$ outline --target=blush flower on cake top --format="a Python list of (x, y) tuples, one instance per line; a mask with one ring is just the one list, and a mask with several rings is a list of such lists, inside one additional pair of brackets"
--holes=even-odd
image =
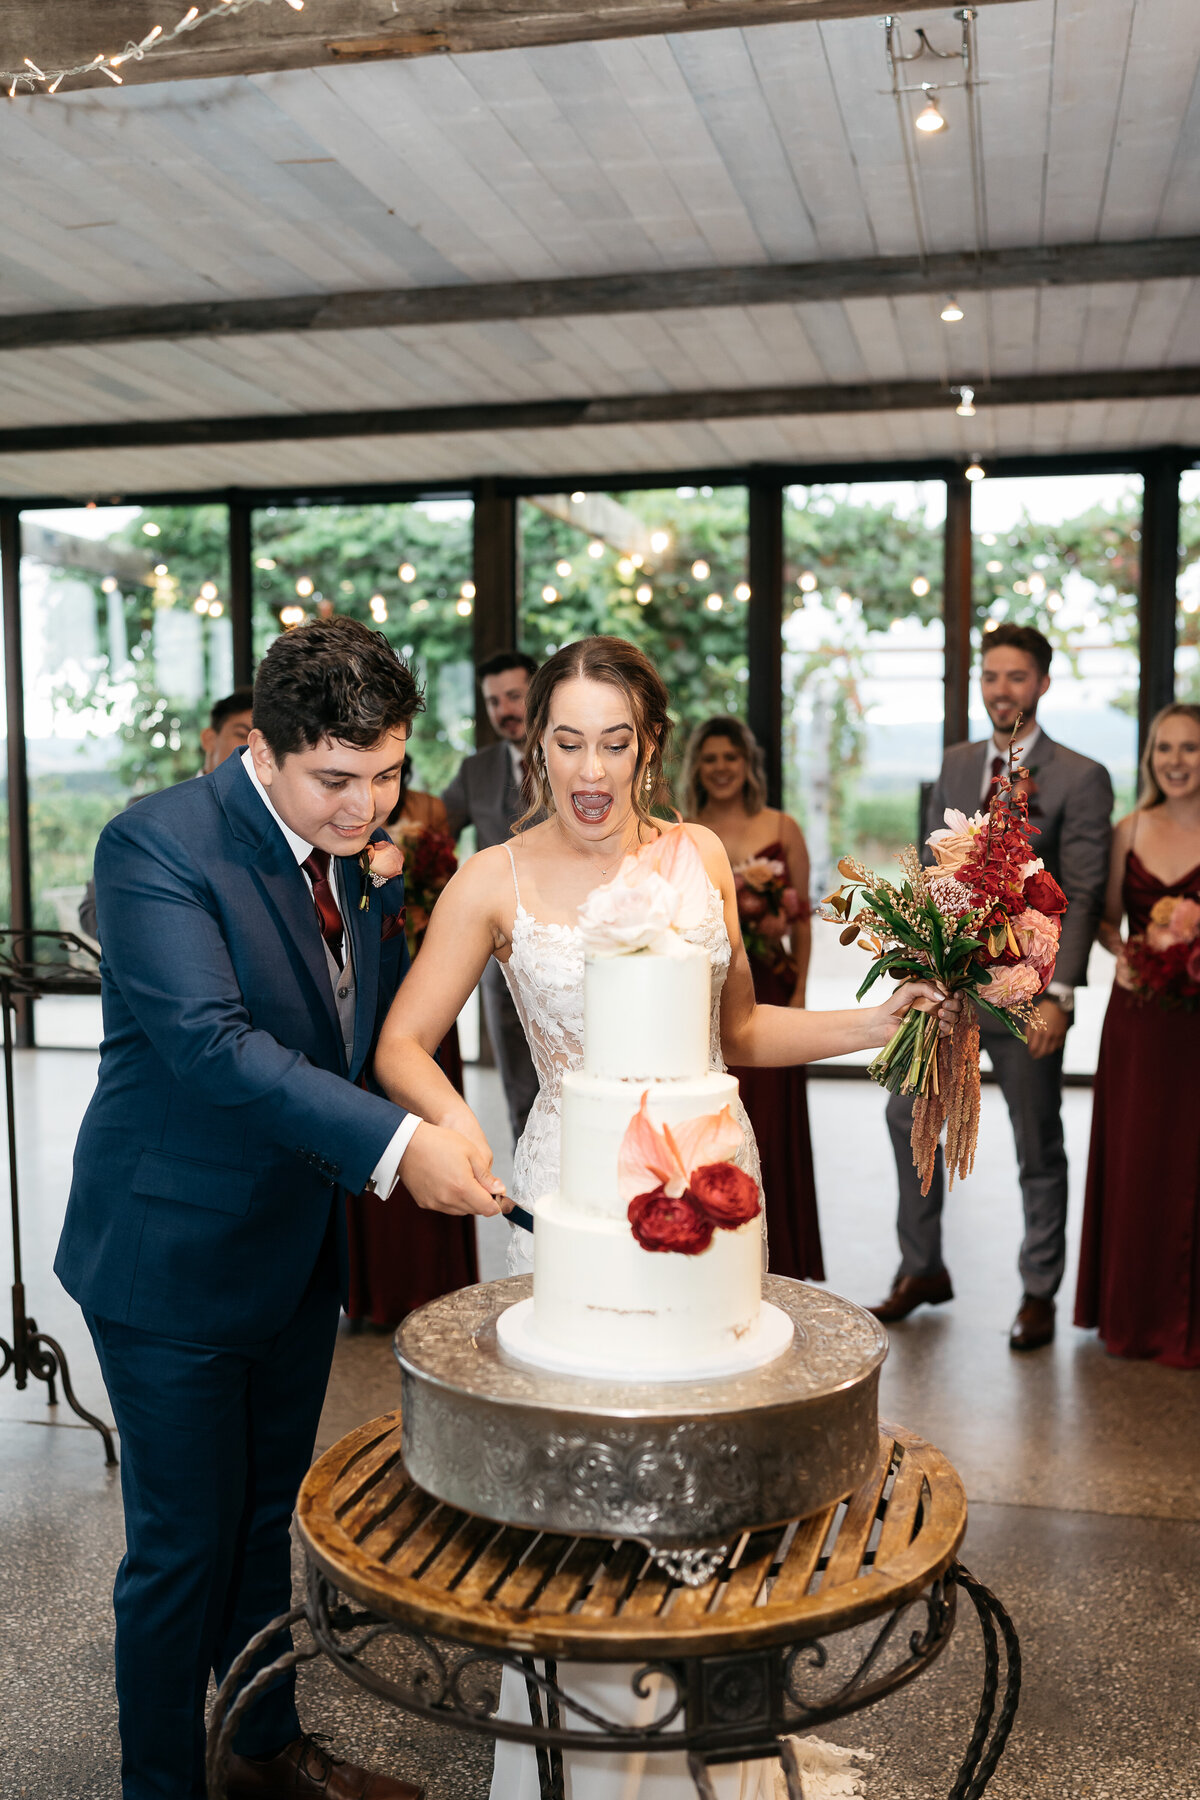
[(761, 1205), (757, 1184), (732, 1162), (744, 1136), (727, 1105), (720, 1112), (657, 1128), (649, 1118), (647, 1091), (625, 1134), (618, 1154), (618, 1185), (635, 1238), (646, 1250), (669, 1250), (695, 1255), (708, 1248), (714, 1228), (734, 1229), (758, 1215)]
[(609, 954), (630, 954), (642, 951), (676, 955), (690, 951), (690, 947), (679, 934), (703, 924), (708, 904), (709, 885), (702, 859), (688, 831), (680, 827), (667, 831), (635, 853), (625, 857), (611, 880), (591, 893), (578, 914), (578, 929), (587, 950)]

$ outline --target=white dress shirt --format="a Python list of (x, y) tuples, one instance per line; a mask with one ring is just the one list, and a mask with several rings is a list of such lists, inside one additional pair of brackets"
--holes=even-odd
[[(401, 1160), (421, 1119), (410, 1111), (405, 1117), (385, 1149), (370, 1178), (370, 1185), (379, 1196), (387, 1198), (397, 1178)], [(249, 748), (240, 752), (243, 765), (268, 812), (282, 833), (298, 865), (302, 865), (315, 847), (293, 831), (279, 815), (258, 775)], [(337, 899), (342, 916), (348, 956), (352, 954), (350, 932), (345, 924), (347, 900), (342, 888), (341, 869), (336, 859), (331, 859), (331, 867), (337, 887)], [(307, 871), (300, 867), (311, 892), (312, 883)]]

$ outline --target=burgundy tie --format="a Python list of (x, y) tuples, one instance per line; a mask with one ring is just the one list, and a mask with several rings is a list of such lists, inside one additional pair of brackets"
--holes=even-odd
[(998, 754), (993, 757), (991, 765), (991, 777), (985, 801), (989, 804), (998, 790), (1006, 765), (1006, 759)]
[(322, 935), (332, 954), (339, 971), (343, 966), (343, 923), (329, 876), (330, 852), (314, 848), (301, 865), (312, 881), (313, 898)]

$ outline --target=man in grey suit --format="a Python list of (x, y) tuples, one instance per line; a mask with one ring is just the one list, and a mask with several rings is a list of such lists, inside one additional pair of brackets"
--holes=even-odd
[[(993, 782), (1007, 766), (1009, 742), (1018, 716), (1017, 761), (1029, 770), (1030, 823), (1039, 829), (1035, 849), (1068, 898), (1053, 982), (1036, 1008), (1040, 1023), (1029, 1026), (1028, 1048), (1001, 1028), (981, 1018), (981, 1045), (988, 1053), (1009, 1109), (1017, 1151), (1025, 1226), (1018, 1264), (1025, 1291), (1008, 1340), (1014, 1350), (1035, 1350), (1054, 1337), (1056, 1292), (1064, 1269), (1068, 1179), (1061, 1116), (1063, 1046), (1073, 1015), (1075, 988), (1085, 983), (1088, 958), (1101, 916), (1107, 875), (1113, 792), (1104, 766), (1051, 740), (1037, 723), (1037, 704), (1050, 686), (1051, 644), (1034, 628), (999, 623), (985, 630), (981, 674), (982, 697), (994, 729), (991, 739), (950, 747), (930, 798), (923, 836), (942, 825), (947, 807), (970, 815), (987, 804)], [(886, 1109), (899, 1177), (898, 1233), (902, 1260), (890, 1295), (871, 1311), (886, 1324), (905, 1318), (920, 1304), (940, 1304), (954, 1297), (950, 1277), (942, 1259), (941, 1225), (945, 1171), (940, 1149), (929, 1193), (923, 1197), (910, 1152), (913, 1099), (892, 1095)]]
[[(503, 650), (479, 666), (477, 673), (489, 720), (500, 740), (465, 759), (442, 797), (448, 813), (448, 828), (456, 838), (468, 823), (475, 827), (477, 847), (481, 849), (509, 841), (512, 826), (525, 810), (522, 794), (525, 700), (529, 683), (538, 666), (533, 658), (515, 650)], [(520, 1137), (539, 1085), (523, 1030), (499, 965), (491, 958), (479, 983), (486, 1025), (504, 1088), (514, 1140)]]

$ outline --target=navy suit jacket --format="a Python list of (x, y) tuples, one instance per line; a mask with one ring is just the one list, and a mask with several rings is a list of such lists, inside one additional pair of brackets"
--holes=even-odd
[(104, 1023), (98, 1084), (77, 1139), (73, 1182), (55, 1268), (67, 1290), (88, 1312), (159, 1335), (213, 1345), (242, 1344), (269, 1337), (290, 1320), (331, 1238), (345, 1270), (344, 1190), (361, 1191), (405, 1114), (364, 1084), (382, 1020), (408, 965), (400, 878), (374, 889), (354, 858), (341, 859), (357, 986), (355, 1038), (349, 1067), (311, 892), (289, 846), (235, 754), (210, 775), (155, 794), (110, 821), (100, 837), (95, 860)]

